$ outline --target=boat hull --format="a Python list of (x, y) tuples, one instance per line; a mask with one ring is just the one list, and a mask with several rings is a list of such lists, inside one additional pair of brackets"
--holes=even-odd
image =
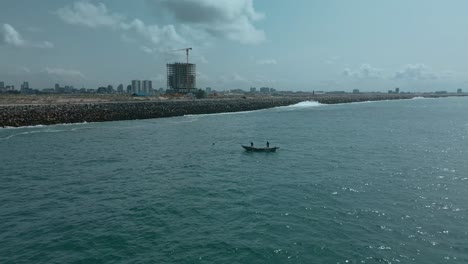
[(247, 146), (242, 145), (242, 146), (246, 151), (253, 152), (276, 152), (277, 149), (279, 149), (279, 147), (265, 148), (267, 147), (263, 148), (259, 148), (255, 147)]

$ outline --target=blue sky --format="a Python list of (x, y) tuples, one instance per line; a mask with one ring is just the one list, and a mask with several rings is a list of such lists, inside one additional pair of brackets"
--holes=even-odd
[(194, 47), (189, 60), (197, 64), (198, 88), (209, 86), (218, 90), (267, 86), (282, 90), (339, 90), (386, 91), (398, 86), (402, 91), (468, 90), (468, 53), (466, 49), (468, 45), (468, 2), (463, 0), (440, 1), (436, 0), (394, 0), (390, 1), (356, 0), (352, 1), (338, 0), (317, 1), (307, 0), (284, 1), (280, 0), (107, 0), (98, 1), (86, 0), (74, 1), (56, 0), (1, 0), (0, 5), (0, 80), (18, 87), (22, 81), (28, 81), (33, 88), (53, 87), (55, 83), (91, 88), (104, 85), (129, 84), (131, 79), (152, 79), (155, 87), (165, 87), (165, 63), (184, 60), (184, 52), (175, 52), (170, 50)]

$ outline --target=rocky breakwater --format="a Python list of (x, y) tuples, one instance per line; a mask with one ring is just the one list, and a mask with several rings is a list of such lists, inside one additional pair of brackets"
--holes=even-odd
[(305, 98), (293, 97), (273, 97), (269, 98), (223, 99), (187, 100), (174, 100), (147, 102), (92, 103), (88, 104), (60, 104), (38, 105), (6, 105), (0, 106), (0, 127), (14, 127), (40, 125), (47, 125), (67, 123), (97, 122), (122, 120), (145, 119), (179, 116), (191, 114), (203, 114), (227, 112), (249, 111), (293, 104), (305, 100)]

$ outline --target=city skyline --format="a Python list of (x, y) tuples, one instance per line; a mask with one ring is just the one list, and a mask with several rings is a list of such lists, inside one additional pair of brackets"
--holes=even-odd
[(454, 0), (449, 3), (432, 0), (378, 2), (367, 0), (348, 2), (334, 0), (323, 2), (299, 0), (292, 5), (282, 1), (250, 0), (229, 1), (225, 0), (148, 0), (129, 3), (125, 1), (65, 1), (53, 0), (37, 2), (22, 0), (4, 0), (0, 5), (3, 12), (0, 26), (0, 81), (18, 88), (26, 80), (33, 89), (52, 88), (55, 83), (94, 88), (104, 85), (128, 84), (128, 79), (152, 80), (154, 88), (166, 87), (166, 63), (185, 62), (185, 53), (176, 49), (191, 47), (190, 62), (197, 64), (197, 88), (212, 87), (218, 90), (242, 89), (247, 90), (251, 87), (274, 87), (278, 90), (338, 90), (385, 91), (398, 87), (407, 91), (423, 91), (467, 89), (468, 83), (466, 46), (468, 39), (463, 27), (468, 21), (463, 11), (468, 7), (467, 1)]

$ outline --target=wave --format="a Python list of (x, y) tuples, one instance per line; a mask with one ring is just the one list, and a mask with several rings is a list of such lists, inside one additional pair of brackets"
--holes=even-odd
[(218, 113), (202, 114), (189, 114), (183, 116), (185, 117), (198, 117), (209, 116), (226, 115), (244, 114), (256, 112), (266, 110), (268, 109), (259, 109), (257, 110), (244, 111), (230, 112), (222, 112)]
[(323, 106), (325, 104), (322, 104), (316, 101), (304, 101), (296, 104), (285, 106), (276, 107), (276, 108), (283, 109), (301, 109), (306, 108)]
[(89, 124), (89, 123), (85, 121), (86, 122), (76, 123), (65, 123), (49, 125), (38, 125), (26, 126), (14, 127), (8, 126), (4, 127), (0, 127), (0, 130), (20, 129), (40, 128), (47, 127), (63, 126), (78, 125), (82, 125)]
[[(14, 137), (25, 135), (41, 133), (51, 133), (70, 132), (74, 132), (80, 130), (86, 129), (88, 128), (71, 127), (73, 128), (65, 129), (59, 129), (64, 126), (77, 125), (88, 124), (86, 123), (74, 123), (72, 124), (63, 124), (47, 126), (45, 125), (28, 126), (20, 127), (11, 127), (3, 128), (5, 132), (9, 131), (13, 132), (18, 130), (19, 129), (26, 129), (26, 131), (17, 133), (10, 134), (4, 137), (0, 137), (0, 140), (6, 140), (10, 139)], [(37, 129), (41, 129), (39, 130), (29, 130), (33, 128)]]

